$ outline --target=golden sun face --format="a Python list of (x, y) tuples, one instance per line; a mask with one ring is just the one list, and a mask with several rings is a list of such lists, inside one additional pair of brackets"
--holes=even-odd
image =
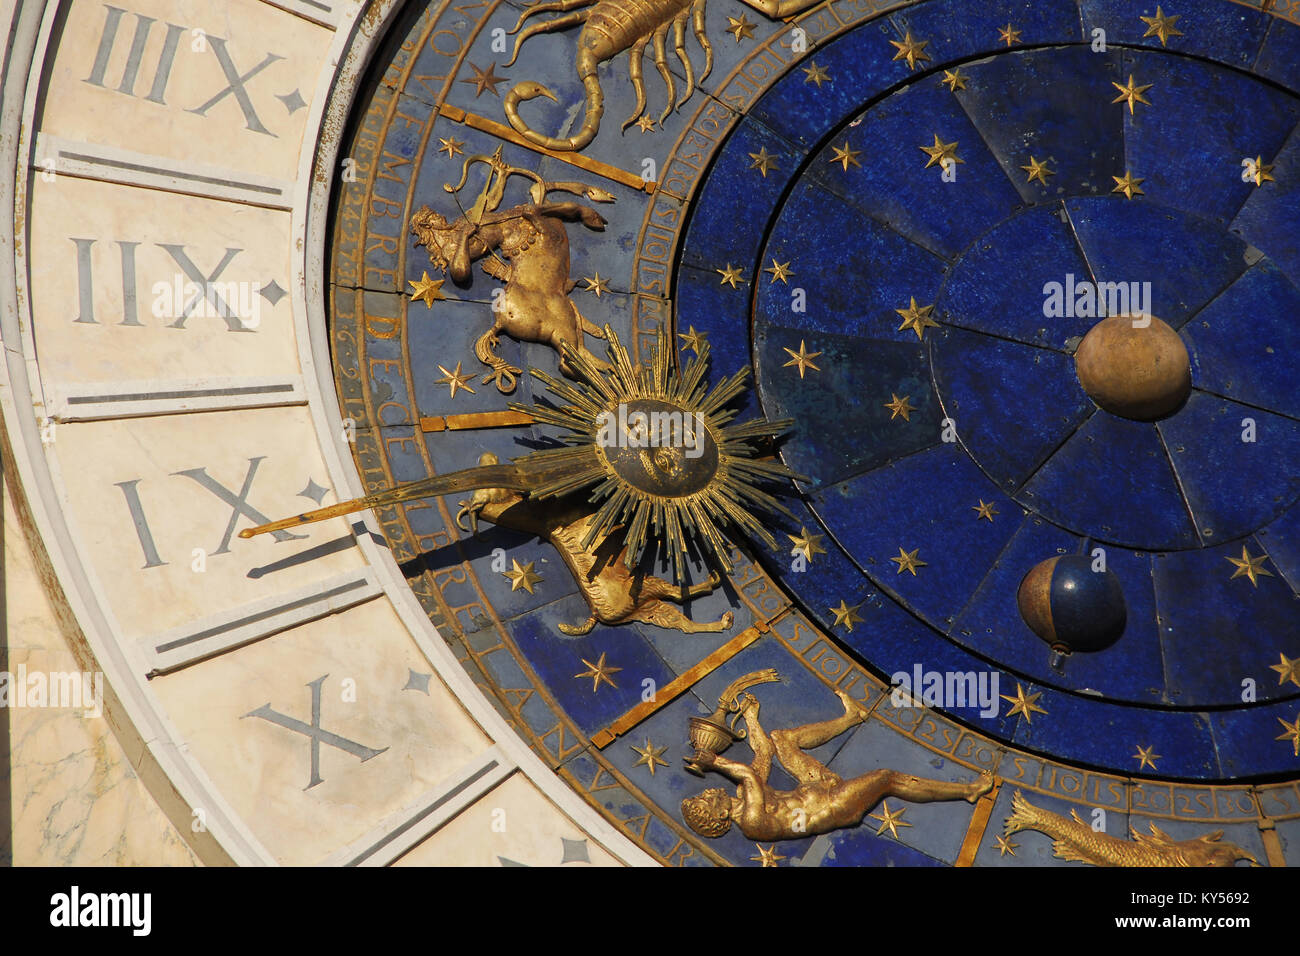
[(744, 367), (709, 390), (704, 380), (710, 352), (706, 341), (680, 370), (674, 365), (668, 333), (660, 326), (650, 367), (634, 365), (613, 329), (606, 325), (609, 366), (598, 365), (590, 355), (561, 342), (561, 352), (574, 380), (567, 382), (535, 369), (531, 371), (564, 406), (511, 404), (509, 408), (565, 430), (564, 447), (533, 452), (508, 465), (493, 464), (406, 483), (372, 494), (240, 531), (241, 539), (361, 511), (470, 489), (507, 487), (541, 500), (590, 490), (589, 500), (596, 509), (580, 545), (585, 550), (623, 529), (626, 567), (635, 568), (651, 542), (671, 556), (674, 582), (684, 582), (688, 553), (731, 572), (726, 529), (755, 537), (774, 550), (777, 542), (753, 513), (788, 510), (761, 486), (801, 478), (777, 460), (757, 458), (756, 440), (776, 437), (793, 422), (755, 419), (739, 425), (730, 424), (736, 413), (729, 405), (744, 392), (749, 369)]
[(563, 468), (563, 475), (531, 491), (534, 498), (552, 497), (592, 487), (590, 501), (598, 506), (581, 546), (587, 547), (622, 526), (625, 530), (627, 567), (637, 565), (651, 541), (660, 542), (671, 557), (675, 579), (684, 579), (687, 552), (694, 547), (703, 558), (730, 570), (725, 530), (729, 528), (777, 547), (773, 537), (755, 516), (755, 512), (787, 511), (762, 485), (799, 477), (779, 462), (759, 459), (753, 441), (778, 435), (793, 422), (755, 419), (739, 425), (730, 424), (736, 413), (729, 405), (744, 391), (749, 370), (745, 367), (710, 390), (705, 383), (709, 352), (707, 341), (681, 369), (675, 368), (668, 335), (660, 328), (650, 367), (635, 366), (612, 328), (606, 326), (610, 370), (602, 370), (586, 355), (565, 345), (564, 356), (574, 381), (565, 381), (536, 370), (531, 371), (564, 406), (511, 404), (534, 419), (567, 430), (564, 440), (570, 447), (534, 452), (527, 459)]

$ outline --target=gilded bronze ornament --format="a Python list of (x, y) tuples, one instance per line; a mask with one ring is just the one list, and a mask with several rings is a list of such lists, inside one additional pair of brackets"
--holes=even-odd
[[(543, 135), (531, 128), (518, 112), (519, 103), (540, 97), (558, 101), (553, 91), (538, 81), (519, 82), (505, 97), (504, 112), (512, 127), (532, 144), (555, 151), (581, 151), (595, 139), (604, 113), (604, 96), (598, 76), (599, 65), (630, 49), (629, 74), (637, 100), (633, 112), (622, 124), (624, 131), (643, 116), (647, 104), (643, 75), (643, 58), (646, 47), (653, 39), (653, 61), (665, 85), (667, 102), (658, 120), (659, 124), (691, 98), (698, 82), (685, 43), (688, 23), (705, 57), (698, 81), (706, 80), (713, 67), (713, 48), (705, 32), (705, 0), (555, 0), (530, 6), (520, 16), (510, 34), (519, 34), (508, 67), (514, 64), (525, 41), (538, 34), (559, 31), (582, 23), (575, 66), (585, 94), (585, 112), (578, 132), (566, 138)], [(819, 0), (744, 0), (750, 7), (772, 18), (783, 19), (814, 5)], [(676, 84), (668, 65), (667, 48), (669, 31), (673, 33), (673, 48), (685, 74), (686, 88), (680, 100), (676, 100)], [(526, 21), (538, 13), (557, 12), (564, 14), (520, 30)], [(731, 19), (737, 40), (754, 25)]]
[[(746, 674), (732, 682), (719, 697), (718, 706), (708, 718), (692, 717), (689, 722), (689, 739), (695, 749), (697, 758), (702, 754), (716, 755), (724, 751), (735, 741), (745, 736), (745, 730), (736, 731), (735, 725), (740, 717), (742, 706), (741, 693), (756, 684), (779, 681), (779, 677), (775, 669), (769, 668)], [(697, 759), (686, 759), (685, 770), (702, 778), (706, 773)], [(752, 699), (749, 695), (745, 695), (744, 701)]]
[[(826, 721), (767, 733), (758, 721), (759, 702), (746, 693), (740, 705), (754, 759), (749, 765), (733, 761), (699, 745), (693, 761), (698, 768), (715, 770), (739, 785), (733, 798), (722, 788), (711, 788), (681, 802), (682, 819), (696, 832), (711, 839), (722, 836), (735, 824), (748, 839), (756, 841), (789, 840), (859, 825), (868, 812), (888, 796), (916, 803), (963, 799), (973, 803), (993, 788), (993, 777), (988, 774), (969, 784), (926, 779), (888, 769), (880, 769), (846, 780), (807, 753), (866, 720), (867, 714), (842, 691), (835, 691), (845, 709), (842, 716)], [(768, 780), (774, 757), (798, 783), (793, 791), (778, 791), (769, 786)], [(722, 735), (701, 736), (702, 743), (716, 743)], [(900, 811), (885, 814), (897, 826)]]
[[(564, 446), (535, 451), (506, 466), (486, 457), (478, 467), (420, 480), (241, 531), (243, 538), (402, 502), (478, 489), (488, 493), (464, 506), (467, 514), (500, 504), (499, 515), (508, 510), (507, 497), (517, 491), (516, 506), (551, 498), (540, 534), (554, 538), (586, 576), (592, 569), (587, 559), (609, 548), (629, 575), (607, 570), (628, 587), (650, 541), (663, 548), (672, 566), (674, 584), (684, 583), (690, 550), (722, 571), (731, 571), (730, 547), (723, 530), (730, 528), (776, 549), (776, 540), (755, 514), (790, 511), (760, 486), (800, 478), (778, 461), (758, 459), (754, 442), (776, 436), (793, 423), (756, 418), (736, 425), (730, 404), (743, 393), (749, 371), (746, 366), (711, 389), (705, 383), (710, 345), (678, 368), (666, 330), (660, 326), (650, 368), (634, 365), (612, 328), (605, 327), (610, 362), (599, 362), (563, 341), (559, 349), (576, 380), (569, 383), (533, 368), (532, 372), (563, 405), (510, 406), (532, 420), (564, 429)], [(625, 619), (631, 610), (611, 615)]]
[[(466, 157), (459, 183), (443, 187), (453, 195), (465, 187), (472, 165), (487, 165), (487, 180), (472, 206), (452, 222), (426, 205), (419, 208), (410, 219), (416, 247), (426, 247), (432, 266), (448, 274), (459, 287), (470, 284), (473, 263), (481, 260), (484, 273), (504, 283), (504, 291), (493, 304), (494, 325), (475, 342), (475, 356), (492, 370), (482, 380), (495, 383), (501, 393), (514, 392), (520, 371), (496, 354), (500, 333), (519, 341), (543, 343), (561, 352), (561, 344), (567, 344), (598, 366), (604, 364), (586, 351), (584, 335), (604, 338), (603, 331), (583, 317), (569, 296), (576, 283), (569, 278), (570, 258), (566, 222), (580, 222), (593, 231), (603, 230), (605, 221), (594, 208), (573, 201), (546, 201), (551, 192), (566, 192), (597, 202), (614, 202), (614, 196), (602, 189), (577, 182), (550, 182), (531, 171), (505, 164), (500, 146), (493, 154)], [(530, 202), (499, 211), (507, 182), (512, 175), (531, 179)], [(566, 359), (560, 369), (569, 375)]]
[[(732, 611), (725, 612), (720, 619), (710, 622), (692, 621), (675, 605), (712, 592), (720, 585), (721, 577), (715, 572), (700, 584), (676, 586), (660, 578), (631, 570), (625, 563), (626, 547), (606, 533), (599, 536), (589, 547), (582, 544), (593, 520), (591, 507), (578, 496), (570, 495), (555, 501), (539, 501), (503, 487), (478, 489), (468, 501), (462, 501), (455, 520), (462, 530), (476, 532), (478, 519), (543, 538), (554, 547), (573, 576), (591, 612), (586, 620), (573, 626), (562, 622), (557, 625), (563, 633), (575, 636), (588, 634), (598, 623), (611, 626), (637, 621), (689, 633), (716, 632), (728, 629), (735, 620)], [(478, 459), (481, 467), (498, 465), (497, 456), (487, 452)]]
[(1149, 824), (1150, 834), (1145, 836), (1130, 827), (1131, 840), (1123, 840), (1095, 830), (1072, 810), (1069, 817), (1034, 806), (1017, 790), (1013, 795), (1013, 811), (1004, 824), (1004, 837), (1026, 830), (1035, 830), (1052, 838), (1054, 854), (1059, 859), (1109, 867), (1230, 867), (1241, 859), (1257, 865), (1254, 856), (1233, 843), (1222, 842), (1223, 831), (1219, 830), (1192, 839), (1175, 841), (1153, 823)]

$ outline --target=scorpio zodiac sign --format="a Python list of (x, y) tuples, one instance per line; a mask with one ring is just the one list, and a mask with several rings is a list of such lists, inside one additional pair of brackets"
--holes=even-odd
[[(582, 222), (589, 230), (602, 230), (606, 222), (593, 208), (574, 202), (550, 202), (545, 199), (550, 192), (566, 192), (598, 202), (614, 202), (614, 197), (604, 190), (576, 182), (549, 182), (532, 171), (505, 164), (500, 146), (492, 156), (467, 156), (459, 184), (443, 186), (453, 195), (465, 186), (471, 165), (481, 163), (488, 165), (487, 181), (472, 207), (452, 222), (425, 205), (412, 214), (411, 225), (416, 247), (425, 246), (434, 267), (449, 274), (461, 287), (470, 283), (472, 262), (482, 260), (484, 272), (506, 284), (499, 302), (494, 303), (494, 325), (475, 342), (475, 355), (493, 370), (482, 379), (494, 382), (501, 393), (513, 392), (520, 370), (495, 353), (501, 331), (516, 340), (546, 344), (561, 352), (560, 343), (567, 342), (602, 368), (607, 364), (586, 351), (584, 334), (604, 338), (604, 332), (581, 315), (568, 296), (575, 284), (569, 277), (570, 257), (565, 222)], [(508, 178), (518, 175), (532, 180), (531, 202), (498, 212)], [(564, 360), (560, 371), (570, 374)]]
[[(558, 31), (582, 22), (575, 65), (585, 93), (586, 107), (582, 128), (568, 139), (543, 135), (530, 128), (517, 112), (519, 103), (542, 96), (558, 102), (556, 95), (540, 82), (528, 81), (516, 85), (504, 99), (505, 115), (515, 130), (536, 146), (559, 151), (576, 151), (587, 147), (597, 134), (604, 109), (604, 97), (597, 74), (598, 66), (630, 48), (629, 73), (637, 99), (633, 113), (621, 126), (625, 129), (643, 115), (647, 103), (642, 72), (645, 47), (654, 39), (653, 60), (667, 89), (667, 104), (659, 119), (660, 123), (692, 97), (697, 82), (691, 62), (686, 52), (685, 37), (688, 20), (706, 59), (698, 81), (706, 80), (713, 67), (713, 49), (705, 33), (705, 0), (552, 0), (533, 5), (523, 12), (510, 34), (518, 33), (528, 19), (543, 12), (558, 12), (564, 15), (528, 26), (518, 37), (508, 67), (516, 61), (524, 41), (537, 34)], [(743, 0), (745, 4), (771, 18), (784, 19), (813, 5), (821, 0)], [(674, 102), (677, 88), (667, 63), (667, 36), (671, 27), (675, 52), (685, 71), (686, 89), (680, 101)]]

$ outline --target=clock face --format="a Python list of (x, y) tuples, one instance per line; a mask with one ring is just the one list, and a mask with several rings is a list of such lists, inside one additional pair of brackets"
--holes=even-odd
[[(737, 415), (794, 420), (779, 458), (804, 479), (784, 489), (789, 514), (764, 517), (779, 546), (738, 538), (737, 567), (721, 588), (684, 604), (691, 627), (730, 622), (714, 633), (604, 618), (582, 636), (563, 632), (590, 613), (561, 542), (520, 528), (458, 529), (461, 494), (380, 511), (386, 535), (430, 618), (523, 734), (575, 788), (662, 858), (748, 864), (756, 843), (735, 832), (711, 841), (684, 827), (678, 804), (700, 786), (677, 763), (691, 753), (682, 731), (734, 677), (772, 666), (782, 677), (762, 698), (785, 722), (834, 716), (838, 687), (872, 711), (866, 725), (820, 751), (843, 778), (884, 765), (966, 781), (989, 769), (1003, 780), (991, 815), (1003, 819), (1016, 787), (1144, 819), (1157, 805), (1245, 812), (1230, 780), (1293, 773), (1296, 759), (1285, 732), (1296, 706), (1292, 549), (1300, 440), (1289, 381), (1295, 257), (1278, 176), (1300, 114), (1284, 75), (1293, 28), (1233, 4), (1212, 3), (1143, 18), (1096, 4), (1063, 3), (985, 12), (961, 3), (924, 3), (889, 12), (824, 8), (788, 27), (711, 7), (736, 30), (667, 64), (677, 101), (661, 82), (628, 80), (621, 53), (581, 83), (582, 18), (530, 33), (512, 6), (447, 20), (434, 6), (414, 8), (355, 115), (350, 150), (376, 176), (343, 189), (334, 210), (331, 331), (342, 415), (359, 423), (356, 453), (372, 490), (474, 466), (485, 451), (506, 462), (555, 441), (555, 429), (506, 406), (555, 399), (537, 378), (498, 376), (501, 365), (564, 377), (555, 345), (526, 327), (514, 305), (544, 262), (559, 310), (578, 313), (588, 330), (563, 332), (574, 347), (603, 355), (605, 326), (650, 363), (656, 326), (669, 324), (677, 362), (687, 363), (707, 341), (714, 378), (747, 368), (757, 387), (736, 400)], [(867, 826), (781, 843), (783, 855), (806, 862), (1012, 862), (967, 808), (909, 805), (914, 830)], [(972, 679), (970, 701), (940, 696), (928, 710), (896, 706), (885, 685), (901, 673), (922, 693), (934, 675)], [(549, 237), (538, 226), (544, 198), (575, 205)], [(410, 226), (420, 215), (436, 217), (436, 233)]]
[[(1293, 861), (1300, 843), (1300, 403), (1298, 399), (1300, 12), (1220, 0), (1147, 7), (1107, 0), (781, 4), (604, 0), (589, 4), (296, 3), (185, 4), (76, 2), (31, 21), (31, 70), (48, 89), (27, 104), (18, 298), (9, 322), (6, 424), (30, 510), (85, 646), (120, 699), (111, 716), (204, 859), (244, 862), (1019, 866)], [(239, 533), (367, 495), (378, 499), (248, 537)]]

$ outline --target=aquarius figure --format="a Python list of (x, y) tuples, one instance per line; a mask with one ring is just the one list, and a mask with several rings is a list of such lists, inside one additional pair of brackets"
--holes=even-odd
[[(831, 720), (766, 733), (758, 721), (759, 703), (752, 695), (745, 694), (740, 708), (754, 760), (748, 765), (719, 756), (707, 749), (696, 750), (694, 765), (721, 773), (739, 785), (735, 798), (719, 787), (682, 800), (682, 818), (696, 832), (711, 839), (724, 835), (734, 823), (748, 839), (759, 842), (795, 839), (858, 825), (866, 814), (882, 800), (889, 797), (917, 803), (963, 799), (972, 803), (992, 789), (993, 777), (986, 773), (970, 784), (931, 780), (883, 768), (846, 780), (807, 753), (866, 720), (866, 713), (842, 691), (836, 690), (845, 714)], [(793, 791), (779, 791), (767, 784), (774, 757), (798, 783)]]

